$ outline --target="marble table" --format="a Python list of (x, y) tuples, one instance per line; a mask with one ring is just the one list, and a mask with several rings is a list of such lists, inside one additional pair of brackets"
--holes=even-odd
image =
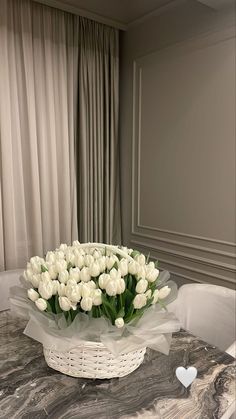
[[(236, 367), (234, 358), (185, 331), (174, 333), (169, 357), (154, 351), (148, 350), (143, 364), (133, 373), (123, 378), (107, 380), (94, 380), (73, 378), (59, 373), (49, 368), (44, 361), (41, 345), (22, 334), (24, 321), (11, 317), (9, 312), (0, 312), (0, 418), (9, 419), (42, 419), (46, 418), (59, 419), (116, 419), (120, 418), (125, 419), (137, 418), (144, 419), (152, 418), (169, 419), (206, 419), (226, 417), (235, 399), (235, 381)], [(186, 389), (176, 378), (175, 371), (178, 366), (195, 366), (199, 372), (195, 381)]]

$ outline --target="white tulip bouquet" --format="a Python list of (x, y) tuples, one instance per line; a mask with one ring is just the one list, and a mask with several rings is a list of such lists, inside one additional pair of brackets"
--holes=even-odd
[(24, 275), (27, 283), (31, 285), (27, 292), (28, 297), (40, 311), (57, 314), (64, 314), (67, 324), (71, 325), (78, 313), (84, 313), (90, 317), (95, 318), (104, 317), (118, 328), (122, 328), (124, 324), (137, 323), (147, 309), (152, 305), (158, 304), (163, 309), (165, 301), (171, 290), (168, 285), (159, 286), (159, 272), (157, 262), (149, 262), (143, 254), (136, 250), (115, 246), (100, 247), (100, 244), (91, 244), (81, 245), (78, 241), (74, 241), (72, 247), (62, 243), (55, 251), (49, 251), (44, 258), (36, 256), (31, 258)]

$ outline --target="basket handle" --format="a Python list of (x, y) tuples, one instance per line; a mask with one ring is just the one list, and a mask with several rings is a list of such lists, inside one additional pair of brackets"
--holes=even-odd
[(102, 243), (83, 243), (78, 247), (85, 248), (89, 248), (93, 247), (98, 248), (107, 248), (107, 249), (112, 251), (114, 254), (118, 254), (123, 257), (130, 261), (133, 261), (134, 259), (124, 251), (120, 249), (116, 246)]

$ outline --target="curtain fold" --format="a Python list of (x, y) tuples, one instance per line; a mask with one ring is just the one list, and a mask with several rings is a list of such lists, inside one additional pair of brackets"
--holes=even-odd
[(119, 165), (118, 122), (119, 74), (119, 34), (117, 30), (80, 17), (79, 26), (80, 39), (79, 62), (79, 105), (78, 138), (78, 204), (79, 236), (81, 241), (112, 243), (120, 243), (121, 239), (120, 206)]
[(31, 255), (43, 255), (47, 250), (55, 248), (62, 242), (69, 243), (78, 236), (77, 227), (76, 178), (75, 155), (75, 140), (77, 113), (76, 107), (78, 91), (78, 27), (75, 16), (26, 0), (1, 0), (0, 7), (0, 154), (0, 270), (23, 267)]
[(81, 241), (98, 241), (110, 243), (120, 243), (121, 225), (120, 216), (119, 163), (118, 136), (119, 56), (118, 31), (107, 26), (28, 0), (0, 0), (0, 270), (13, 269), (23, 267), (32, 255), (42, 255), (58, 246), (61, 242), (70, 243), (77, 238)]

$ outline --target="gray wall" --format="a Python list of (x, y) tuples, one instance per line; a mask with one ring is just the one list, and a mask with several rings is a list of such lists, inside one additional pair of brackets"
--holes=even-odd
[(193, 0), (179, 1), (170, 9), (141, 23), (121, 35), (121, 88), (120, 121), (122, 194), (122, 213), (123, 243), (133, 248), (137, 248), (159, 260), (162, 268), (168, 269), (179, 284), (187, 282), (207, 282), (234, 287), (236, 275), (235, 266), (235, 70), (235, 15), (231, 9), (225, 9), (217, 12)]

